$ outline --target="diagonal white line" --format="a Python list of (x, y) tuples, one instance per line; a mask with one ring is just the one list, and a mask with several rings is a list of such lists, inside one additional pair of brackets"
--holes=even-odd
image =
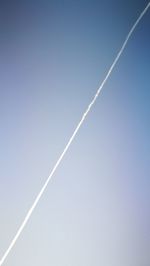
[(42, 196), (50, 181), (55, 172), (62, 160), (74, 139), (80, 128), (95, 102), (99, 95), (102, 89), (110, 75), (115, 66), (124, 50), (130, 38), (138, 24), (147, 11), (150, 6), (150, 2), (149, 2), (136, 21), (133, 25), (131, 29), (126, 37), (124, 42), (116, 57), (111, 66), (106, 76), (102, 82), (96, 93), (87, 108), (73, 133), (68, 142), (62, 153), (54, 166), (49, 176), (46, 181), (41, 190), (37, 196), (31, 207), (27, 213), (21, 225), (16, 234), (5, 253), (0, 261), (0, 266), (2, 265), (13, 248), (27, 223), (34, 210)]

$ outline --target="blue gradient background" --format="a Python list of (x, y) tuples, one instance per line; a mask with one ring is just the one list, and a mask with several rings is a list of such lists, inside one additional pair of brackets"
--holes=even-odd
[[(65, 0), (59, 1), (18, 1), (0, 1), (0, 253), (1, 257), (13, 238), (25, 215), (42, 186), (76, 126), (82, 114), (91, 100), (122, 44), (126, 35), (137, 18), (148, 2), (144, 1), (115, 0), (109, 1), (70, 1)], [(96, 103), (70, 148), (19, 240), (4, 265), (26, 266), (40, 265), (67, 266), (146, 266), (150, 265), (150, 254), (149, 250), (150, 242), (150, 215), (149, 211), (150, 193), (150, 138), (150, 51), (150, 11), (148, 11), (139, 25), (102, 92)]]

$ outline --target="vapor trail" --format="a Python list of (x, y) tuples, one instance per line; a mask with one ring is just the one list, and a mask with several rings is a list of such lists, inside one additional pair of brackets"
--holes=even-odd
[(69, 148), (77, 133), (91, 109), (99, 95), (102, 89), (110, 75), (113, 69), (118, 61), (126, 46), (132, 34), (140, 21), (147, 11), (150, 6), (150, 2), (149, 2), (136, 21), (133, 25), (131, 29), (126, 37), (124, 42), (116, 57), (113, 62), (104, 79), (101, 84), (92, 100), (83, 114), (80, 121), (79, 122), (68, 142), (62, 153), (53, 168), (49, 176), (46, 181), (41, 190), (37, 196), (31, 207), (27, 213), (21, 225), (16, 234), (5, 253), (4, 254), (0, 262), (0, 266), (2, 265), (11, 251), (18, 239), (29, 219), (39, 201), (48, 185), (52, 177), (63, 158)]

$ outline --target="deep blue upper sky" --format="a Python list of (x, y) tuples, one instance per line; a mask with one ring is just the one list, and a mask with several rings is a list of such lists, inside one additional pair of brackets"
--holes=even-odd
[[(0, 1), (0, 183), (0, 256), (5, 251), (37, 194), (76, 126), (79, 120), (107, 72), (131, 27), (148, 2), (144, 1), (115, 0), (109, 1), (82, 0), (78, 1), (49, 1), (44, 0), (18, 1)], [(18, 265), (89, 266), (146, 266), (150, 264), (149, 246), (150, 242), (149, 226), (150, 220), (149, 214), (150, 156), (150, 125), (149, 121), (150, 113), (150, 55), (149, 51), (150, 43), (150, 11), (148, 11), (138, 26), (100, 96), (63, 161), (31, 219), (14, 249), (6, 261), (6, 265)]]

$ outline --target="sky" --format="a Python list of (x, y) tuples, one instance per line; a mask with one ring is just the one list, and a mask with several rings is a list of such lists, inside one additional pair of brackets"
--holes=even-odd
[[(143, 0), (130, 1), (116, 0), (103, 1), (93, 0), (82, 0), (78, 1), (66, 0), (26, 0), (0, 1), (0, 257), (2, 257), (54, 165), (64, 148), (84, 112), (111, 65), (131, 27), (148, 2)], [(150, 80), (150, 55), (149, 51), (150, 43), (150, 9), (136, 29), (124, 52), (66, 155), (50, 183), (26, 227), (4, 265), (27, 266), (37, 265), (70, 266), (146, 266), (150, 265), (150, 235), (149, 231), (150, 221), (149, 205), (150, 199), (150, 143), (149, 139), (150, 133), (150, 92), (149, 88)]]

